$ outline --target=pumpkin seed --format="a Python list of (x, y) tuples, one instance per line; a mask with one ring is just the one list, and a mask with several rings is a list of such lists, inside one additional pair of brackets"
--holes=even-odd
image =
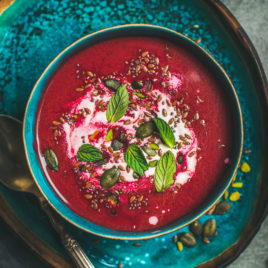
[(219, 215), (223, 215), (227, 213), (231, 207), (230, 203), (227, 201), (222, 201), (224, 202), (220, 202), (219, 205), (218, 203), (213, 213), (214, 214)]
[(123, 147), (123, 143), (122, 143), (116, 139), (114, 139), (111, 144), (111, 146), (113, 149), (113, 151), (118, 151), (119, 150)]
[(216, 230), (216, 221), (214, 219), (210, 219), (206, 221), (203, 228), (203, 239), (207, 240), (212, 236), (215, 234)]
[(120, 176), (120, 170), (116, 168), (110, 168), (103, 173), (100, 178), (100, 184), (103, 188), (107, 189), (113, 186), (118, 180)]
[(104, 85), (109, 89), (115, 91), (120, 87), (120, 83), (116, 80), (113, 80), (107, 79), (103, 81)]
[(159, 148), (159, 146), (158, 145), (154, 143), (150, 143), (149, 145), (151, 149), (156, 150), (160, 149)]
[(57, 172), (58, 170), (58, 161), (57, 157), (55, 153), (52, 149), (47, 149), (44, 153), (44, 157), (47, 165), (50, 169)]
[(189, 228), (190, 230), (196, 238), (200, 238), (202, 234), (202, 226), (200, 222), (199, 221), (195, 221), (189, 225)]
[(143, 87), (143, 82), (141, 81), (133, 81), (131, 85), (133, 89), (142, 89)]
[(133, 178), (135, 179), (139, 179), (140, 177), (140, 175), (138, 173), (134, 172), (133, 173)]
[(141, 146), (142, 149), (147, 155), (151, 156), (155, 156), (156, 155), (156, 151), (146, 146)]
[(182, 164), (184, 162), (184, 158), (183, 155), (179, 155), (177, 160), (178, 164)]
[(180, 234), (179, 235), (179, 240), (181, 241), (184, 246), (190, 247), (194, 247), (196, 244), (196, 240), (194, 236), (190, 233), (182, 233)]
[(155, 167), (157, 165), (158, 161), (156, 160), (152, 160), (154, 161), (150, 161), (149, 164), (150, 167)]
[(104, 158), (100, 160), (94, 162), (94, 166), (101, 166), (107, 163), (108, 161), (108, 159), (106, 158)]
[(151, 120), (150, 122), (146, 122), (140, 125), (136, 131), (136, 137), (140, 138), (142, 139), (152, 135), (155, 127), (154, 123)]
[(141, 99), (145, 98), (145, 94), (144, 96), (143, 94), (138, 92), (134, 92), (134, 94), (140, 98), (143, 98)]

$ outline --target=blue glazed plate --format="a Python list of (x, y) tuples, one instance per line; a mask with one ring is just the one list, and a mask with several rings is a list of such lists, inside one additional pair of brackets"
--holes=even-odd
[[(30, 0), (16, 0), (14, 4), (0, 16), (0, 112), (22, 119), (28, 97), (33, 85), (49, 62), (64, 48), (80, 37), (102, 28), (129, 23), (146, 23), (164, 26), (182, 33), (196, 41), (214, 56), (227, 72), (237, 91), (243, 112), (245, 133), (244, 141), (246, 153), (242, 157), (242, 162), (250, 163), (251, 171), (246, 173), (239, 170), (235, 181), (244, 183), (242, 188), (229, 187), (229, 193), (240, 192), (240, 199), (236, 202), (232, 202), (231, 210), (224, 216), (205, 215), (199, 220), (203, 223), (209, 218), (216, 218), (218, 236), (212, 239), (210, 244), (205, 244), (199, 240), (194, 248), (185, 248), (180, 253), (172, 240), (174, 233), (157, 238), (138, 242), (111, 240), (97, 237), (86, 233), (66, 223), (66, 226), (84, 248), (96, 267), (117, 267), (119, 262), (125, 267), (196, 267), (220, 267), (233, 260), (247, 244), (256, 231), (267, 211), (267, 183), (264, 178), (267, 177), (267, 168), (264, 164), (267, 159), (267, 126), (264, 119), (267, 114), (267, 83), (254, 49), (243, 31), (234, 19), (218, 1), (197, 1), (193, 0), (169, 1), (92, 1), (42, 0), (38, 1)], [(47, 261), (57, 267), (68, 267), (70, 262), (53, 231), (34, 198), (26, 194), (13, 192), (0, 185), (1, 203), (0, 215)], [(189, 231), (187, 226), (181, 231)]]

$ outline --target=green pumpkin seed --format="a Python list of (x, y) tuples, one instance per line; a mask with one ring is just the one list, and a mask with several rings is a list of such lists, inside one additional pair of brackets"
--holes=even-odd
[(58, 167), (58, 161), (57, 157), (55, 153), (52, 149), (47, 149), (44, 153), (44, 155), (45, 161), (49, 169), (50, 168), (52, 170), (57, 172), (59, 168)]
[(111, 148), (112, 147), (114, 151), (118, 151), (119, 150), (123, 147), (123, 143), (122, 143), (116, 139), (114, 139), (111, 144)]
[(139, 179), (140, 177), (140, 175), (138, 173), (134, 172), (133, 173), (133, 178), (135, 179)]
[(216, 221), (214, 219), (210, 219), (206, 221), (203, 228), (203, 237), (204, 239), (208, 239), (215, 234), (216, 230)]
[(154, 161), (150, 161), (149, 164), (150, 167), (155, 167), (157, 165), (158, 161), (156, 160), (152, 160)]
[(155, 126), (153, 122), (151, 120), (150, 122), (146, 122), (140, 125), (136, 131), (136, 137), (140, 138), (142, 139), (152, 135), (155, 128)]
[(120, 87), (120, 83), (116, 80), (113, 80), (107, 79), (103, 81), (104, 85), (109, 89), (115, 91)]
[(111, 187), (119, 180), (120, 174), (120, 170), (114, 167), (115, 168), (112, 168), (107, 170), (101, 175), (100, 180), (100, 184), (103, 188), (107, 189)]
[(147, 155), (151, 156), (155, 156), (157, 154), (156, 151), (146, 146), (141, 146), (142, 149)]
[(184, 162), (184, 158), (183, 155), (179, 155), (177, 160), (178, 164), (182, 164)]
[(200, 222), (199, 221), (195, 221), (189, 225), (189, 228), (190, 230), (196, 238), (200, 238), (202, 234), (202, 226)]
[(218, 215), (223, 215), (227, 213), (231, 207), (230, 203), (228, 201), (225, 201), (221, 202), (218, 204), (217, 205), (213, 213), (213, 214)]
[(158, 145), (154, 143), (150, 143), (149, 145), (151, 149), (156, 150), (160, 149), (159, 148), (159, 146)]
[(179, 235), (179, 239), (182, 243), (185, 246), (190, 247), (194, 247), (196, 244), (196, 240), (194, 236), (190, 233), (180, 233)]
[(145, 98), (145, 94), (144, 96), (143, 94), (138, 92), (134, 92), (134, 94), (140, 98), (143, 98), (141, 99)]
[(143, 82), (141, 81), (133, 81), (131, 85), (133, 89), (142, 89), (143, 87)]
[(101, 166), (107, 163), (108, 161), (108, 159), (106, 158), (104, 158), (100, 160), (94, 162), (94, 166)]

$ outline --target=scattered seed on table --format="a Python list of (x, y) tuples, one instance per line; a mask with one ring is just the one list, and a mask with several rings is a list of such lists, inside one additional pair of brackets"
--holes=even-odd
[(243, 186), (243, 182), (234, 182), (236, 183), (232, 183), (232, 187), (235, 188), (242, 188)]
[(183, 250), (183, 246), (182, 242), (178, 241), (177, 243), (177, 247), (179, 251), (182, 251)]
[(218, 204), (217, 205), (213, 213), (215, 215), (223, 215), (225, 214), (230, 210), (231, 206), (229, 202), (227, 201), (223, 201)]
[(235, 202), (239, 200), (240, 198), (240, 193), (236, 191), (237, 192), (234, 192), (230, 195), (229, 200), (233, 202)]
[(241, 167), (240, 168), (242, 172), (246, 173), (250, 172), (251, 169), (248, 163), (246, 162), (242, 162)]

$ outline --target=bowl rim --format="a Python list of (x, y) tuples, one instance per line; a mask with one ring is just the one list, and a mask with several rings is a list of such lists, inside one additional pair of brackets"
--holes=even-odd
[[(220, 65), (212, 55), (197, 43), (183, 34), (169, 28), (161, 26), (149, 24), (125, 24), (106, 28), (91, 33), (80, 38), (61, 51), (49, 64), (44, 70), (34, 85), (27, 102), (23, 120), (23, 128), (22, 132), (24, 148), (27, 162), (31, 174), (39, 190), (50, 205), (68, 222), (82, 230), (95, 235), (110, 239), (129, 240), (135, 240), (148, 239), (171, 233), (185, 227), (199, 218), (212, 208), (222, 196), (230, 185), (233, 177), (237, 171), (242, 156), (244, 137), (243, 116), (238, 96), (232, 82), (222, 66)], [(66, 205), (62, 201), (49, 184), (43, 172), (33, 145), (26, 139), (30, 136), (29, 127), (29, 123), (33, 124), (33, 128), (35, 129), (36, 120), (28, 120), (33, 110), (35, 116), (38, 109), (38, 106), (33, 99), (34, 94), (39, 87), (39, 83), (44, 79), (46, 81), (44, 77), (50, 69), (55, 65), (57, 60), (58, 60), (66, 54), (70, 57), (73, 50), (75, 50), (76, 46), (94, 36), (104, 34), (112, 30), (117, 30), (129, 28), (146, 28), (156, 30), (160, 30), (168, 32), (179, 38), (183, 39), (208, 57), (212, 64), (216, 65), (219, 70), (226, 80), (232, 92), (238, 112), (239, 130), (239, 150), (237, 158), (234, 160), (235, 164), (229, 177), (228, 181), (217, 196), (203, 209), (198, 209), (201, 210), (194, 217), (187, 219), (182, 223), (175, 226), (167, 228), (168, 224), (161, 227), (156, 231), (153, 229), (139, 232), (131, 231), (118, 231), (113, 229), (107, 228), (89, 221), (75, 213)], [(45, 180), (50, 189), (48, 194), (39, 184), (39, 178), (40, 176)], [(31, 156), (36, 158), (38, 162), (37, 166), (38, 172), (32, 165)], [(93, 231), (88, 224), (95, 226), (101, 229), (101, 231)], [(54, 200), (52, 203), (51, 197), (47, 196), (52, 192)], [(70, 215), (65, 215), (71, 213), (76, 219), (70, 219)], [(33, 109), (32, 105), (36, 105), (36, 109)], [(42, 89), (42, 94), (45, 86), (41, 86), (43, 90)], [(56, 70), (52, 71), (54, 75)], [(189, 213), (184, 216), (182, 218), (188, 215)], [(39, 104), (40, 97), (38, 101)]]

